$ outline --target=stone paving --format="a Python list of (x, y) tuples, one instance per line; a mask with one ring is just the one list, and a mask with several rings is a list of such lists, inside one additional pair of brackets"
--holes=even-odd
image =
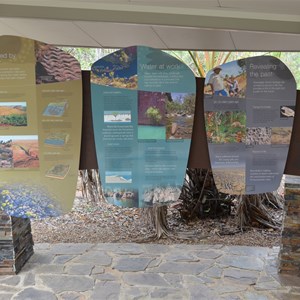
[(300, 300), (300, 277), (281, 276), (277, 275), (277, 265), (278, 247), (271, 248), (215, 245), (192, 245), (128, 244), (35, 244), (35, 253), (19, 274), (12, 276), (0, 276), (0, 300), (12, 299), (17, 300), (78, 300), (149, 299), (242, 300), (265, 300), (269, 299), (294, 300)]

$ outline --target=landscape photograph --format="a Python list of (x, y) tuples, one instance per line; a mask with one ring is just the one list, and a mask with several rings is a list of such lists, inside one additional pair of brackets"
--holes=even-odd
[(131, 121), (131, 111), (104, 111), (104, 123), (130, 123)]
[(105, 182), (108, 183), (123, 183), (125, 184), (132, 183), (132, 172), (130, 171), (106, 171), (105, 174)]
[(289, 144), (290, 142), (292, 131), (292, 127), (272, 127), (271, 142), (271, 144)]
[(39, 168), (39, 153), (38, 136), (36, 135), (26, 135), (24, 136), (12, 136), (13, 163), (15, 169), (16, 168)]
[(14, 126), (12, 127), (23, 126), (27, 126), (27, 106), (26, 102), (1, 102), (0, 105), (0, 126), (5, 127)]
[(137, 189), (117, 188), (109, 189), (111, 188), (106, 188), (104, 191), (104, 196), (107, 201), (112, 204), (123, 207), (138, 207), (138, 191)]
[(245, 194), (245, 186), (246, 182), (245, 175), (245, 168), (241, 167), (217, 168), (212, 168), (213, 173), (213, 177), (216, 185), (219, 192), (236, 195)]
[(193, 126), (194, 117), (195, 99), (195, 94), (187, 93), (167, 93), (166, 114), (166, 139), (191, 139)]

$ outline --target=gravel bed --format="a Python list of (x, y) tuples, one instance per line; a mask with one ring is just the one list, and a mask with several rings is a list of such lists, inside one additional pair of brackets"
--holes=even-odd
[(231, 216), (227, 218), (198, 220), (187, 224), (181, 221), (178, 210), (174, 208), (168, 208), (168, 214), (167, 218), (169, 227), (171, 233), (171, 237), (158, 240), (154, 239), (154, 229), (145, 216), (145, 210), (136, 208), (123, 208), (102, 202), (95, 206), (85, 203), (83, 199), (79, 197), (75, 201), (74, 207), (71, 212), (58, 217), (54, 217), (31, 221), (33, 237), (35, 243), (98, 243), (121, 242), (141, 242), (167, 244), (177, 243), (192, 244), (197, 244), (201, 243), (231, 245), (259, 246), (266, 247), (279, 246), (281, 234), (281, 230), (254, 228), (248, 228), (242, 232), (237, 228), (235, 218)]

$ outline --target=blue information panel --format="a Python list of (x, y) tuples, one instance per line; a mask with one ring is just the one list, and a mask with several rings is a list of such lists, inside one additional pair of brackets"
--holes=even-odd
[(209, 152), (214, 178), (219, 191), (231, 194), (253, 194), (271, 192), (278, 188), (283, 174), (286, 162), (292, 130), (296, 103), (296, 84), (293, 76), (289, 69), (279, 59), (269, 56), (260, 56), (231, 62), (216, 67), (208, 73), (205, 82), (205, 91), (204, 104), (206, 128)]
[(30, 39), (13, 36), (0, 36), (0, 208), (11, 216), (37, 218), (55, 216), (68, 211), (72, 208), (76, 190), (80, 152), (81, 138), (82, 98), (82, 85), (80, 64), (75, 58), (56, 47)]
[(193, 123), (195, 103), (195, 91), (196, 87), (194, 73), (182, 62), (162, 51), (142, 46), (132, 46), (113, 53), (94, 63), (92, 67), (91, 82), (93, 121), (97, 155), (101, 179), (106, 199), (113, 204), (126, 207), (144, 207), (177, 201), (180, 194), (188, 159)]

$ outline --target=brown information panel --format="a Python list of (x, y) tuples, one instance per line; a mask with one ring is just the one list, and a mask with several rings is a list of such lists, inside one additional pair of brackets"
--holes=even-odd
[(56, 216), (71, 209), (75, 195), (78, 172), (81, 136), (82, 98), (82, 85), (80, 64), (75, 58), (56, 47), (40, 42), (25, 38), (13, 36), (0, 36), (0, 207), (8, 214), (13, 216), (34, 218), (39, 217)]

